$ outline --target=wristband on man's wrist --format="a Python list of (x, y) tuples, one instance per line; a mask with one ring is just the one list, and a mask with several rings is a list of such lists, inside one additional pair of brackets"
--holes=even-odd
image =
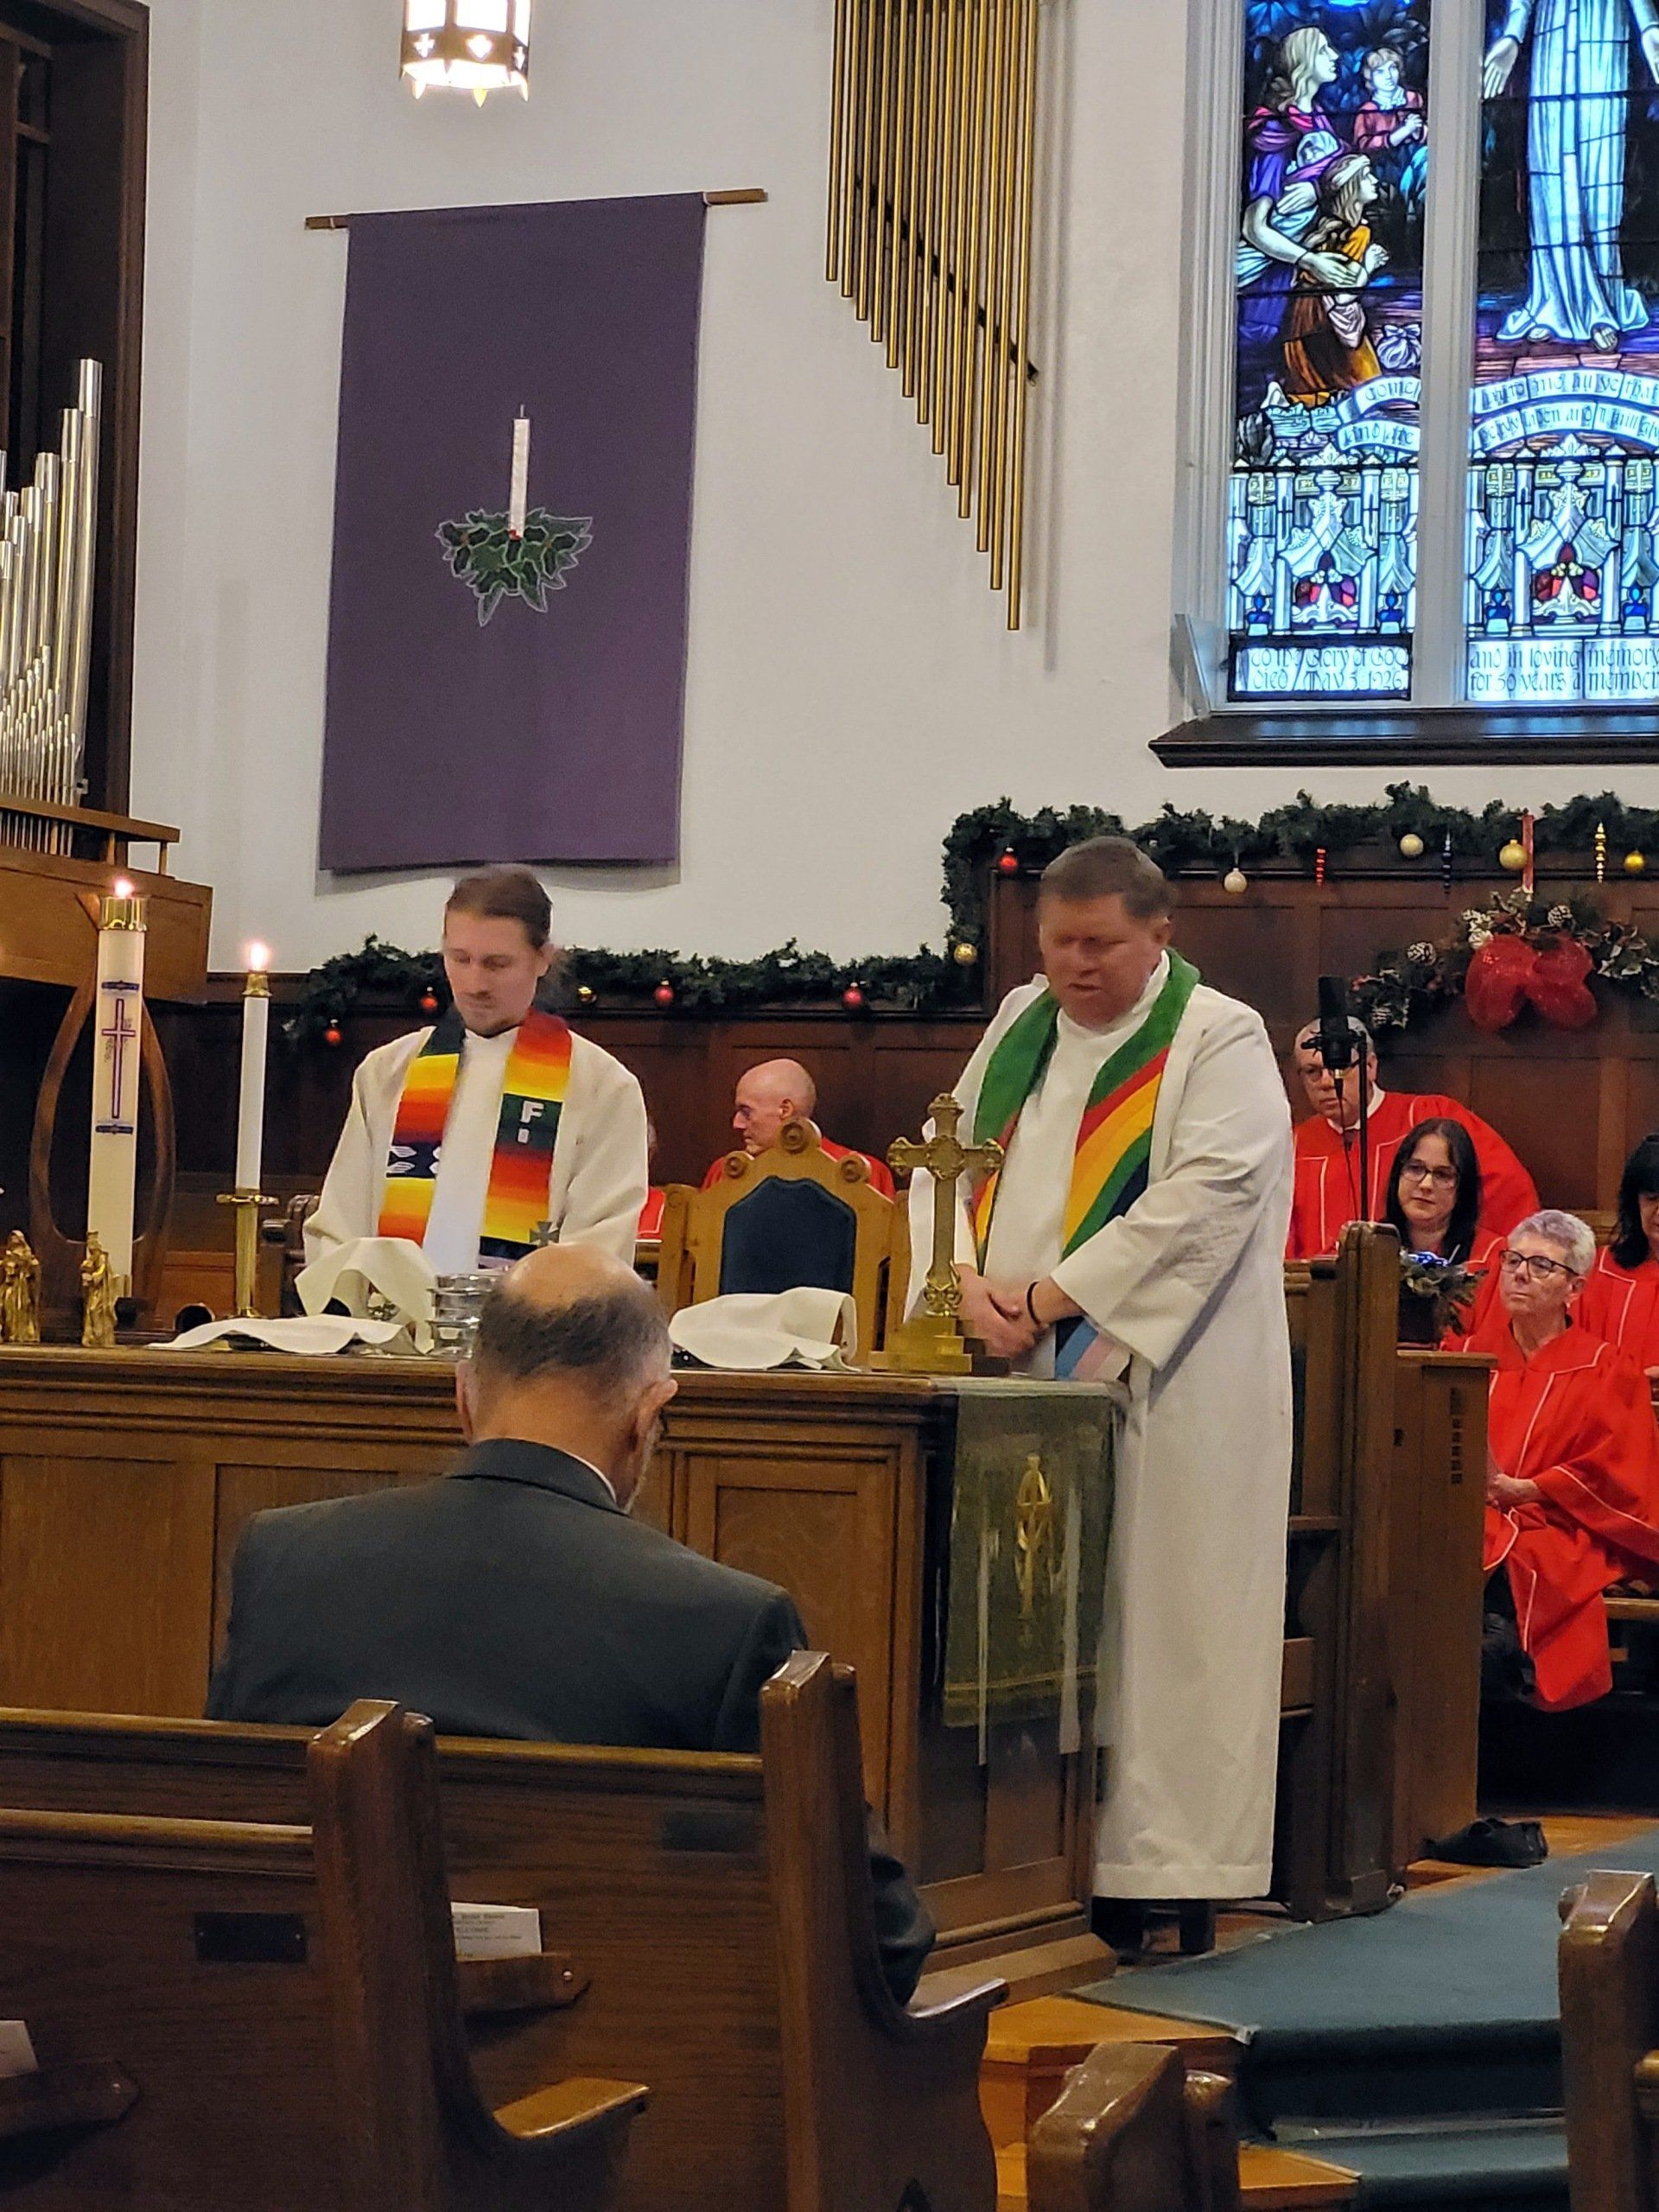
[(1034, 1279), (1027, 1287), (1025, 1301), (1028, 1316), (1035, 1327), (1043, 1332), (1047, 1326), (1037, 1312), (1033, 1299), (1038, 1281)]

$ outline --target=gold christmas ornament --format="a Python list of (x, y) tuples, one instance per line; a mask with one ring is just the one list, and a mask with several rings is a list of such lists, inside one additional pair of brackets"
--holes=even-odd
[(1241, 895), (1248, 889), (1248, 878), (1236, 864), (1223, 879), (1223, 887), (1230, 895)]
[(592, 987), (583, 984), (578, 986), (575, 994), (578, 1002), (584, 1006), (590, 1006), (594, 1001), (595, 994)]
[(960, 940), (952, 948), (952, 957), (957, 963), (966, 968), (976, 964), (978, 958), (977, 946), (969, 940)]
[(1423, 855), (1425, 849), (1424, 839), (1414, 831), (1408, 831), (1400, 837), (1398, 848), (1401, 856), (1408, 861), (1415, 861)]
[(1644, 855), (1638, 850), (1632, 850), (1625, 855), (1623, 862), (1624, 870), (1627, 874), (1638, 875), (1643, 874), (1647, 865)]
[(1503, 845), (1499, 853), (1498, 857), (1501, 867), (1510, 873), (1520, 873), (1527, 862), (1525, 849), (1520, 840), (1511, 839)]
[(1596, 880), (1599, 884), (1605, 880), (1608, 841), (1605, 823), (1598, 822), (1594, 835), (1594, 858)]

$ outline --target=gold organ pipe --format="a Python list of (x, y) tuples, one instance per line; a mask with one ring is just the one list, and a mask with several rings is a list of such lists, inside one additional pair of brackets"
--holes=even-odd
[(870, 302), (871, 342), (880, 343), (886, 331), (887, 268), (886, 251), (892, 215), (892, 140), (893, 84), (893, 0), (881, 0), (880, 35), (880, 97), (878, 126), (878, 159), (872, 233), (872, 296)]
[(887, 307), (885, 324), (887, 366), (896, 368), (899, 364), (905, 239), (907, 234), (906, 184), (909, 166), (910, 95), (912, 74), (909, 35), (912, 0), (895, 0), (894, 44), (894, 92), (893, 106), (893, 157), (889, 197), (889, 258), (887, 274)]
[(960, 18), (963, 0), (941, 0), (945, 19), (946, 49), (943, 77), (938, 213), (934, 247), (937, 257), (932, 414), (934, 454), (944, 454), (950, 403), (950, 303), (955, 197), (955, 175), (959, 140)]
[(907, 0), (908, 84), (906, 130), (903, 146), (904, 170), (902, 252), (898, 281), (897, 346), (890, 354), (890, 365), (902, 370), (902, 387), (907, 397), (913, 393), (918, 239), (921, 183), (921, 152), (925, 124), (926, 0)]
[(971, 513), (972, 484), (970, 461), (981, 377), (979, 315), (983, 240), (982, 208), (986, 156), (987, 80), (988, 72), (990, 16), (995, 0), (976, 0), (978, 16), (974, 63), (973, 124), (968, 250), (963, 289), (965, 380), (952, 480), (960, 485), (959, 514), (965, 518)]
[(934, 335), (939, 270), (937, 231), (939, 203), (943, 67), (944, 46), (945, 0), (925, 0), (929, 22), (927, 105), (920, 234), (918, 321), (915, 384), (918, 422), (927, 424), (931, 419), (934, 389)]
[(859, 0), (863, 12), (862, 65), (860, 92), (861, 108), (861, 151), (855, 207), (855, 257), (843, 278), (843, 291), (855, 301), (860, 320), (869, 313), (870, 221), (875, 152), (876, 73), (875, 46), (879, 0)]
[(842, 218), (846, 193), (846, 143), (851, 74), (848, 46), (851, 0), (836, 0), (833, 69), (833, 85), (830, 157), (830, 199), (826, 248), (826, 277), (831, 283), (839, 281), (842, 266)]
[(954, 137), (951, 221), (948, 254), (949, 287), (950, 364), (944, 443), (948, 480), (955, 484), (964, 384), (963, 307), (968, 233), (967, 205), (971, 172), (973, 67), (976, 0), (961, 0), (956, 115), (953, 120)]
[(1024, 571), (1025, 475), (1027, 457), (1029, 372), (1027, 352), (1033, 275), (1036, 121), (1039, 59), (1039, 0), (1020, 0), (1025, 33), (1019, 217), (1020, 283), (1016, 299), (1014, 359), (1014, 390), (1008, 582), (1007, 627), (1016, 631), (1021, 623)]
[(1001, 589), (1004, 582), (1012, 421), (1010, 404), (1011, 356), (1016, 284), (1019, 164), (1021, 149), (1022, 82), (1020, 25), (1015, 0), (1009, 0), (1006, 96), (1008, 133), (1001, 179), (1001, 283), (997, 310), (998, 348), (993, 439), (994, 459), (988, 501), (991, 521), (989, 550), (993, 589)]
[(995, 471), (994, 442), (996, 417), (995, 394), (1002, 367), (1003, 335), (998, 320), (1001, 306), (1003, 240), (1001, 213), (1003, 200), (1002, 181), (1007, 143), (1007, 32), (1011, 10), (1008, 0), (995, 0), (988, 99), (988, 156), (984, 193), (986, 238), (983, 314), (983, 370), (974, 493), (978, 517), (976, 543), (981, 553), (989, 550), (990, 499)]

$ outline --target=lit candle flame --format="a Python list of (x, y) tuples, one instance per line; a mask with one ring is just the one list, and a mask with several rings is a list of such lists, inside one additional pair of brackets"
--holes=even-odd
[(270, 948), (261, 942), (253, 942), (247, 949), (246, 959), (248, 969), (254, 973), (264, 973), (269, 969), (271, 956)]
[(134, 895), (134, 887), (130, 880), (124, 876), (119, 876), (114, 880), (113, 894), (118, 899), (130, 899)]

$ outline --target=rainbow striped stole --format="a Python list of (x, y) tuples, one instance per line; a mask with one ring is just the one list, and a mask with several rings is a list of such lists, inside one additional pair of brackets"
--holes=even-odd
[[(1062, 1257), (1068, 1256), (1109, 1222), (1127, 1213), (1147, 1188), (1153, 1122), (1170, 1046), (1200, 976), (1197, 969), (1172, 950), (1167, 979), (1141, 1028), (1101, 1065), (1080, 1121), (1065, 1217)], [(992, 1053), (976, 1104), (974, 1142), (995, 1138), (1007, 1150), (1027, 1102), (1043, 1079), (1056, 1045), (1059, 1009), (1052, 992), (1046, 991), (1017, 1017)], [(1063, 1325), (1057, 1338), (1057, 1373), (1085, 1377), (1090, 1349), (1098, 1338), (1085, 1320)], [(993, 1173), (975, 1191), (971, 1214), (979, 1265), (984, 1265), (1001, 1176)]]
[[(480, 1243), (480, 1261), (511, 1261), (531, 1250), (537, 1227), (547, 1217), (550, 1170), (569, 1080), (573, 1038), (566, 1022), (556, 1016), (533, 1009), (518, 1029), (506, 1067)], [(429, 1220), (443, 1135), (458, 1075), (464, 1036), (461, 1020), (453, 1008), (444, 1015), (409, 1070), (397, 1111), (378, 1234), (422, 1243)]]

